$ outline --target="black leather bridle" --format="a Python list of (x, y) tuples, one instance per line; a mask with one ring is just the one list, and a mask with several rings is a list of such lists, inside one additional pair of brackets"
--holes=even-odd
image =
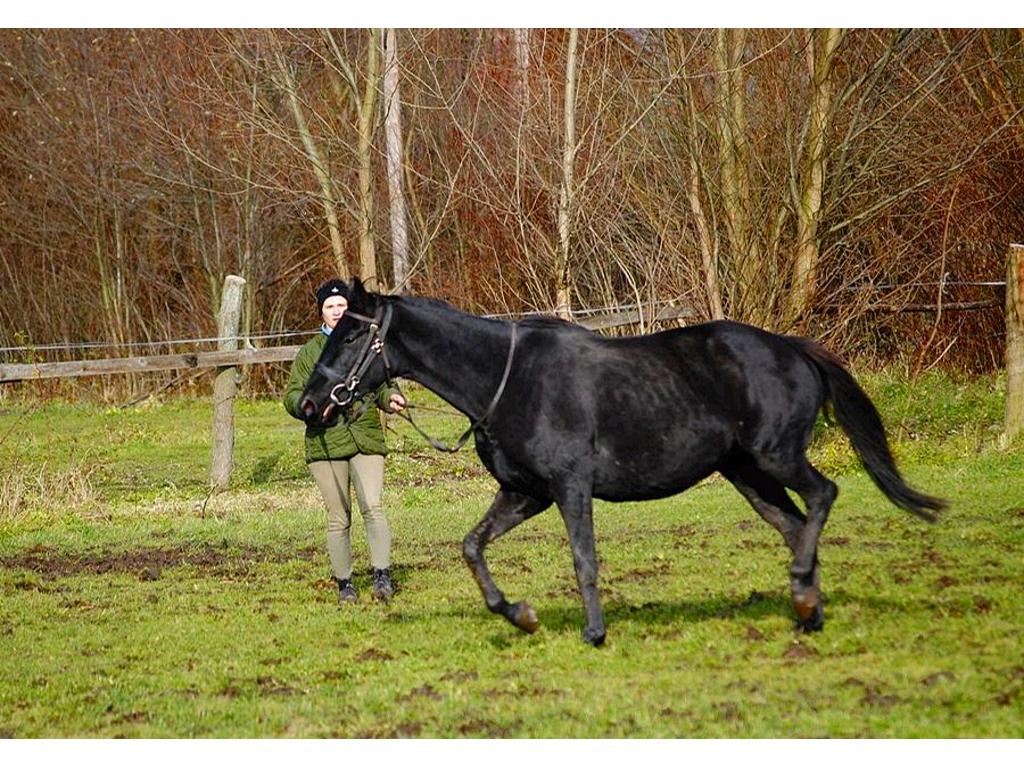
[[(383, 304), (373, 319), (353, 312), (346, 311), (346, 315), (369, 325), (369, 331), (359, 356), (346, 376), (330, 391), (330, 399), (336, 406), (343, 408), (351, 404), (355, 396), (355, 391), (363, 376), (372, 363), (375, 355), (382, 355), (387, 373), (387, 380), (391, 381), (390, 369), (384, 349), (386, 337), (392, 314), (392, 306)], [(338, 396), (339, 390), (344, 390), (343, 399)]]
[[(380, 307), (373, 318), (349, 311), (344, 314), (370, 326), (365, 341), (358, 357), (345, 377), (331, 390), (330, 399), (339, 409), (349, 406), (355, 398), (355, 392), (362, 378), (377, 355), (381, 356), (385, 367), (386, 381), (400, 391), (400, 387), (393, 380), (385, 348), (386, 337), (389, 329), (393, 310), (389, 303)], [(511, 325), (510, 343), (504, 371), (500, 382), (488, 406), (482, 416), (474, 421), (454, 446), (450, 446), (426, 433), (415, 423), (410, 415), (403, 411), (397, 414), (404, 419), (437, 450), (455, 453), (463, 447), (472, 433), (492, 415), (503, 393), (509, 378), (518, 338), (518, 325), (514, 321)], [(360, 411), (353, 419), (361, 415)]]

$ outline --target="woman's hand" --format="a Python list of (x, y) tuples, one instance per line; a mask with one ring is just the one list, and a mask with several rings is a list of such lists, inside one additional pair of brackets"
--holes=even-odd
[(388, 411), (392, 413), (397, 413), (403, 411), (406, 405), (406, 401), (403, 395), (399, 393), (391, 393), (388, 403)]

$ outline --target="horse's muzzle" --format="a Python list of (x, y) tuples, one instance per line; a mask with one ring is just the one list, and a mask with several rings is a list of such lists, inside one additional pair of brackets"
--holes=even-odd
[(299, 408), (304, 418), (308, 421), (313, 416), (316, 411), (316, 404), (309, 398), (304, 398), (300, 403)]

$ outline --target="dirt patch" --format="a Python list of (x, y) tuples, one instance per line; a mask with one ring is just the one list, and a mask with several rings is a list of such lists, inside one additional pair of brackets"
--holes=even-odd
[(885, 694), (873, 689), (868, 689), (865, 693), (861, 700), (861, 705), (866, 707), (885, 708), (889, 708), (902, 703), (902, 699), (895, 695)]
[(748, 551), (771, 548), (774, 549), (775, 545), (767, 541), (759, 541), (744, 539), (737, 543), (737, 546), (741, 549)]
[(502, 725), (493, 721), (481, 719), (474, 719), (461, 724), (458, 728), (460, 735), (471, 737), (506, 738), (511, 736), (513, 732), (510, 728)]
[(731, 702), (725, 702), (715, 705), (720, 717), (728, 721), (736, 721), (743, 720), (739, 709), (735, 703)]
[(631, 570), (614, 580), (617, 582), (642, 582), (650, 579), (662, 577), (671, 573), (671, 565), (666, 561), (661, 561), (647, 567), (643, 567)]
[(362, 739), (385, 739), (408, 738), (417, 738), (422, 734), (424, 726), (422, 722), (414, 721), (407, 723), (402, 723), (396, 726), (381, 726), (359, 733), (356, 737)]
[(955, 680), (955, 676), (952, 672), (946, 671), (942, 671), (930, 674), (921, 680), (921, 684), (927, 687), (931, 687), (942, 681), (951, 681)]
[(818, 656), (817, 650), (799, 643), (794, 643), (783, 652), (782, 657), (791, 660), (804, 660)]
[(410, 701), (419, 698), (428, 698), (434, 700), (442, 700), (443, 696), (434, 689), (431, 685), (428, 684), (414, 689), (399, 698), (400, 701)]
[(479, 676), (477, 672), (471, 671), (455, 671), (446, 673), (440, 678), (442, 681), (459, 682), (466, 682), (478, 679)]
[(262, 695), (279, 695), (288, 696), (297, 694), (302, 692), (273, 676), (258, 676), (256, 682), (259, 690)]
[(957, 585), (958, 583), (956, 580), (948, 576), (941, 576), (934, 584), (934, 590), (939, 591), (944, 590)]
[(269, 562), (286, 562), (292, 560), (311, 560), (322, 555), (319, 549), (311, 547), (290, 551), (263, 549), (248, 550), (243, 553), (235, 552), (225, 544), (221, 546), (208, 545), (200, 547), (183, 546), (163, 548), (149, 548), (127, 551), (105, 551), (73, 555), (43, 547), (35, 547), (15, 555), (0, 557), (0, 568), (12, 570), (26, 570), (47, 577), (53, 578), (112, 573), (133, 573), (142, 581), (158, 581), (166, 569), (189, 566), (220, 575), (242, 578), (250, 575), (259, 564)]
[[(863, 692), (860, 702), (861, 706), (877, 708), (889, 708), (904, 702), (899, 696), (885, 693), (881, 687), (875, 683), (871, 683), (855, 678), (850, 677), (845, 682), (846, 685), (861, 688)], [(940, 676), (946, 673), (939, 673)]]
[(391, 661), (395, 658), (385, 651), (374, 648), (370, 648), (358, 654), (355, 658), (360, 662), (373, 661)]
[(145, 712), (134, 711), (121, 715), (113, 720), (113, 724), (122, 724), (145, 723), (150, 720), (149, 714)]
[(752, 642), (757, 642), (762, 641), (766, 638), (764, 634), (752, 625), (747, 624), (745, 632), (745, 640)]
[(492, 688), (484, 692), (485, 698), (492, 698), (509, 697), (518, 699), (527, 698), (539, 698), (559, 695), (558, 691), (546, 689), (538, 686), (534, 686), (526, 688), (504, 689)]

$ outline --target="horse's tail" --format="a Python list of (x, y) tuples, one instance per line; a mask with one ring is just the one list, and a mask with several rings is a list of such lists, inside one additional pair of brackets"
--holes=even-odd
[(853, 446), (868, 474), (883, 493), (896, 505), (930, 522), (937, 522), (937, 512), (949, 505), (947, 501), (921, 493), (908, 486), (896, 467), (878, 411), (869, 398), (836, 356), (817, 343), (806, 339), (794, 339), (800, 349), (814, 364), (822, 374), (836, 419)]

